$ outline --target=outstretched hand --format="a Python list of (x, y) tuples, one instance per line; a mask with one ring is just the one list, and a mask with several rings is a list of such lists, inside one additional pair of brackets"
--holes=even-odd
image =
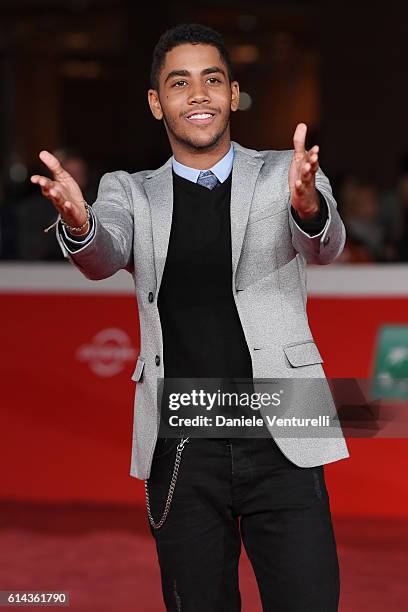
[[(73, 178), (62, 166), (58, 159), (53, 155), (47, 151), (41, 151), (39, 157), (51, 172), (53, 176), (53, 180), (44, 176), (38, 175), (31, 176), (31, 182), (40, 186), (43, 195), (51, 201), (60, 214), (63, 220), (69, 225), (75, 227), (80, 226), (86, 222), (87, 218), (87, 212), (85, 206), (85, 201), (80, 188), (77, 183)], [(87, 233), (90, 224), (87, 224), (80, 234), (75, 232), (75, 235), (81, 235)]]
[(318, 145), (313, 146), (310, 151), (306, 151), (305, 146), (307, 127), (305, 123), (299, 123), (296, 128), (293, 139), (294, 145), (294, 153), (289, 172), (289, 185), (291, 196), (291, 203), (294, 208), (302, 219), (309, 219), (315, 216), (319, 210), (319, 198), (315, 186), (315, 175), (319, 167), (318, 158), (319, 149)]

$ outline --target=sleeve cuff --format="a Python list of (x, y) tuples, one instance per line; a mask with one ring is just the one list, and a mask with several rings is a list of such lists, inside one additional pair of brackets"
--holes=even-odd
[(75, 250), (75, 244), (79, 248), (84, 246), (91, 241), (94, 235), (95, 231), (94, 213), (90, 207), (90, 217), (89, 219), (90, 229), (87, 235), (82, 237), (78, 236), (76, 237), (68, 234), (65, 227), (59, 221), (59, 232), (62, 239), (70, 248)]
[(320, 204), (319, 211), (313, 219), (307, 220), (301, 219), (296, 210), (291, 206), (291, 213), (294, 220), (299, 227), (301, 229), (312, 237), (320, 233), (324, 228), (326, 224), (328, 217), (328, 206), (326, 201), (324, 197), (318, 189), (317, 191), (319, 198)]

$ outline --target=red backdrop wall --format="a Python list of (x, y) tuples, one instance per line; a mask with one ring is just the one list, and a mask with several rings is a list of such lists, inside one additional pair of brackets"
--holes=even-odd
[[(144, 503), (144, 487), (142, 481), (129, 477), (130, 463), (134, 384), (130, 379), (138, 351), (139, 335), (136, 299), (129, 291), (87, 292), (73, 288), (42, 288), (15, 286), (9, 282), (1, 290), (1, 457), (0, 494), (2, 499), (54, 501), (92, 501)], [(309, 296), (308, 309), (312, 330), (325, 362), (326, 375), (364, 377), (371, 374), (373, 353), (378, 329), (384, 323), (408, 323), (408, 296), (316, 295)], [(348, 439), (351, 458), (327, 465), (325, 469), (333, 513), (337, 515), (375, 515), (406, 516), (408, 512), (407, 444), (405, 439)]]

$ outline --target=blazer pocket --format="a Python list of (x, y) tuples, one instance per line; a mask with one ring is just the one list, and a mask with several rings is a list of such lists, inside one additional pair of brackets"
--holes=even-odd
[(137, 360), (136, 365), (134, 372), (131, 377), (131, 380), (138, 382), (143, 380), (142, 376), (143, 374), (145, 362), (143, 358), (139, 356)]
[(317, 348), (316, 344), (312, 341), (308, 341), (291, 345), (283, 346), (284, 352), (289, 362), (292, 367), (297, 367), (322, 363), (324, 362)]
[(248, 219), (248, 225), (266, 218), (281, 214), (287, 211), (287, 206), (282, 207), (281, 202), (276, 202), (262, 209), (257, 209), (250, 212)]

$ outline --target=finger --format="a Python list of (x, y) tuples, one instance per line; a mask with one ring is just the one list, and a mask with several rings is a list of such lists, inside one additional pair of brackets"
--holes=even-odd
[(309, 151), (309, 155), (316, 154), (318, 154), (320, 149), (318, 145), (314, 145)]
[(43, 181), (43, 183), (38, 185), (40, 185), (42, 195), (46, 197), (49, 197), (49, 192), (53, 185), (53, 183), (52, 181), (46, 182), (48, 181)]
[(297, 179), (295, 183), (295, 188), (298, 195), (303, 195), (305, 192), (305, 186), (302, 181), (303, 180)]
[(312, 168), (311, 163), (307, 162), (302, 165), (300, 175), (300, 179), (303, 181), (308, 181), (311, 179), (312, 173)]
[(312, 164), (311, 172), (312, 176), (314, 176), (316, 175), (319, 168), (319, 164), (317, 162), (316, 164)]
[(52, 199), (54, 204), (58, 205), (62, 205), (64, 202), (64, 198), (62, 194), (58, 188), (54, 185), (49, 190), (49, 195)]
[(53, 155), (49, 152), (45, 150), (40, 152), (39, 157), (41, 160), (49, 169), (53, 174), (55, 179), (56, 178), (60, 177), (65, 174), (68, 174), (62, 167), (58, 159)]
[(57, 183), (45, 177), (41, 177), (44, 179), (39, 183), (41, 187), (41, 192), (43, 196), (49, 199), (55, 204), (60, 204), (63, 200), (62, 194), (59, 188)]
[(50, 178), (39, 175), (35, 175), (31, 176), (31, 182), (35, 184), (38, 184), (42, 187), (48, 185), (53, 182)]
[(319, 166), (318, 160), (318, 156), (317, 155), (313, 155), (309, 158), (309, 162), (311, 165), (311, 170), (314, 175), (317, 171)]
[(50, 179), (45, 177), (41, 177), (39, 181), (39, 185), (40, 185), (42, 189), (44, 189), (48, 190), (52, 188), (55, 183)]
[(293, 139), (295, 154), (300, 155), (298, 156), (306, 154), (305, 147), (305, 143), (307, 130), (307, 126), (303, 123), (299, 123), (296, 128)]
[(318, 156), (320, 150), (318, 145), (314, 145), (307, 153), (307, 156), (309, 159), (315, 156)]
[(43, 196), (49, 198), (49, 189), (46, 185), (46, 187), (41, 187), (41, 192)]

